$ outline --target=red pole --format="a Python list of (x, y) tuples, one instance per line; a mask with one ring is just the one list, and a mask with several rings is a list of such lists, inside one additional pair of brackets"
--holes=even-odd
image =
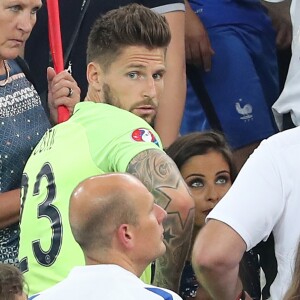
[[(64, 70), (64, 66), (61, 35), (60, 24), (60, 18), (58, 0), (47, 0), (48, 22), (49, 39), (51, 52), (55, 70), (57, 74), (58, 73)], [(58, 106), (58, 123), (64, 122), (64, 121), (68, 120), (70, 116), (67, 107), (63, 106)]]

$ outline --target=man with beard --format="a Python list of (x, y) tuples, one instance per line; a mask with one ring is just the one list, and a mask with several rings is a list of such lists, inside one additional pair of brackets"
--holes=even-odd
[[(155, 122), (155, 129), (160, 136), (164, 146), (167, 147), (177, 138), (183, 113), (186, 93), (184, 39), (185, 11), (184, 0), (113, 0), (109, 1), (89, 0), (59, 0), (59, 7), (61, 24), (62, 42), (64, 54), (65, 67), (72, 71), (72, 75), (77, 82), (81, 90), (81, 99), (83, 100), (86, 96), (88, 84), (85, 72), (86, 64), (86, 49), (88, 36), (91, 28), (98, 16), (104, 14), (113, 9), (133, 3), (141, 4), (166, 17), (171, 31), (171, 41), (168, 47), (168, 52), (166, 58), (169, 72), (166, 75), (164, 81), (165, 88), (160, 99), (160, 105)], [(48, 20), (46, 0), (41, 0), (44, 4), (38, 13), (37, 23), (25, 47), (25, 58), (33, 74), (38, 89), (41, 93), (47, 90), (47, 79), (45, 75), (47, 67), (52, 64), (49, 54), (48, 27)], [(35, 50), (38, 43), (38, 51)]]
[(73, 266), (84, 265), (84, 255), (72, 236), (69, 221), (68, 211), (70, 195), (79, 182), (90, 176), (111, 172), (128, 172), (139, 178), (153, 195), (156, 203), (166, 210), (168, 214), (164, 224), (166, 253), (162, 258), (157, 260), (154, 281), (156, 285), (177, 291), (181, 273), (190, 243), (194, 213), (194, 205), (178, 169), (169, 157), (162, 151), (159, 137), (149, 124), (153, 124), (164, 83), (164, 75), (166, 71), (165, 54), (171, 37), (169, 27), (164, 17), (140, 5), (134, 4), (108, 12), (98, 19), (89, 35), (87, 54), (87, 77), (89, 84), (86, 100), (76, 105), (73, 116), (66, 122), (55, 127), (48, 131), (34, 150), (28, 161), (23, 174), (20, 249), (19, 257), (21, 268), (30, 287), (30, 293), (36, 293), (49, 287), (65, 278)]

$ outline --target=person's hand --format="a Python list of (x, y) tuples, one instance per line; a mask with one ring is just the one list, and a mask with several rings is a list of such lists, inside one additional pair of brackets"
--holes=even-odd
[(211, 46), (209, 38), (205, 28), (199, 18), (191, 8), (188, 2), (189, 1), (185, 1), (186, 10), (185, 27), (185, 37), (186, 59), (187, 63), (190, 63), (195, 65), (200, 66), (206, 71), (210, 71), (211, 67), (211, 58), (214, 53), (214, 51)]
[(73, 112), (74, 107), (80, 100), (80, 89), (77, 84), (72, 75), (65, 70), (56, 75), (54, 68), (48, 67), (47, 71), (48, 89), (48, 104), (50, 113), (50, 117), (51, 121), (56, 125), (58, 117), (58, 111), (57, 113), (58, 106), (63, 105), (69, 110), (70, 116)]
[(292, 27), (290, 13), (289, 11), (290, 7), (290, 1), (291, 0), (278, 3), (271, 3), (264, 1), (262, 1), (263, 5), (267, 8), (268, 12), (269, 15), (272, 21), (273, 26), (276, 32), (276, 44), (279, 50), (280, 49), (285, 49), (291, 45), (292, 39)]
[(291, 23), (286, 22), (282, 21), (278, 21), (277, 23), (273, 22), (274, 24), (275, 29), (277, 30), (276, 43), (278, 49), (284, 49), (288, 48), (291, 44), (292, 40), (292, 27)]

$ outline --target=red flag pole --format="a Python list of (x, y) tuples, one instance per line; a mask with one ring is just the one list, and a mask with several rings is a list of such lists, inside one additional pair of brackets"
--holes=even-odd
[[(61, 35), (60, 24), (60, 18), (58, 0), (47, 0), (48, 21), (49, 39), (51, 52), (55, 70), (57, 74), (58, 73), (64, 70), (64, 66)], [(68, 110), (66, 106), (58, 106), (58, 123), (64, 122), (69, 119), (70, 115)]]

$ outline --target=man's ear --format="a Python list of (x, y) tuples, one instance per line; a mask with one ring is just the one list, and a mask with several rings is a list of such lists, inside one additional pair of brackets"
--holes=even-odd
[(87, 72), (86, 70), (87, 80), (89, 84), (89, 85), (93, 86), (94, 89), (98, 91), (101, 91), (103, 82), (103, 72), (99, 64), (95, 62), (90, 62), (87, 66)]
[(133, 235), (132, 225), (126, 224), (121, 224), (118, 229), (117, 231), (117, 235), (120, 243), (126, 248), (129, 249), (133, 248), (134, 244), (134, 233)]

